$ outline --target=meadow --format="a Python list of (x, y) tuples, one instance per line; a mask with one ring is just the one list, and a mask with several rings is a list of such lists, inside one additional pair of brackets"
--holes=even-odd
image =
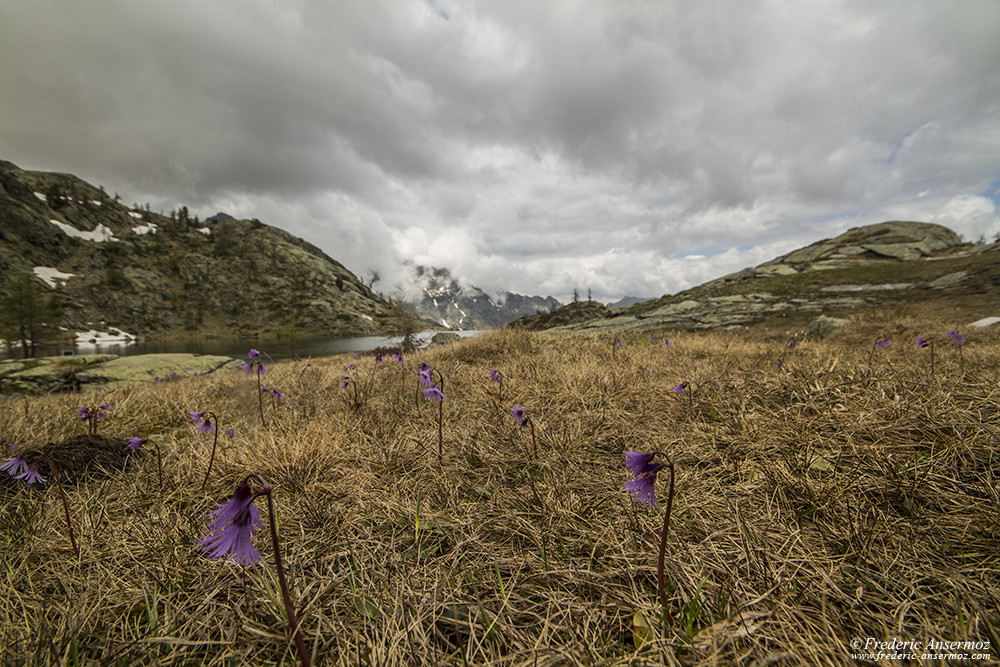
[[(268, 364), (260, 383), (285, 397), (259, 393), (254, 373), (231, 372), (78, 394), (10, 398), (0, 403), (0, 432), (16, 453), (39, 447), (58, 461), (61, 446), (94, 428), (108, 455), (84, 474), (68, 465), (62, 476), (79, 555), (71, 547), (60, 494), (43, 459), (26, 453), (49, 482), (31, 485), (5, 477), (0, 486), (0, 640), (6, 665), (293, 665), (300, 661), (282, 602), (266, 499), (254, 501), (263, 524), (252, 540), (260, 563), (246, 566), (207, 554), (200, 543), (209, 533), (207, 516), (252, 473), (272, 486), (278, 543), (303, 644), (315, 665), (837, 665), (854, 663), (852, 641), (983, 642), (996, 658), (1000, 631), (1000, 331), (963, 329), (964, 345), (946, 336), (955, 323), (896, 309), (865, 313), (823, 340), (763, 329), (711, 333), (651, 332), (616, 339), (503, 330), (405, 356), (403, 364), (362, 354)], [(670, 480), (662, 469), (656, 482), (657, 508), (637, 503), (626, 490), (625, 451), (652, 452), (674, 464), (675, 480), (664, 565), (666, 610), (657, 591), (657, 554)], [(423, 362), (444, 378), (440, 404), (419, 392), (417, 366)], [(215, 433), (199, 432), (188, 411), (211, 411), (219, 419)], [(78, 410), (107, 404), (107, 419), (81, 423)], [(520, 405), (536, 432), (512, 419), (513, 407)], [(139, 450), (125, 446), (131, 436), (150, 439)], [(219, 441), (211, 475), (205, 480), (216, 434)]]

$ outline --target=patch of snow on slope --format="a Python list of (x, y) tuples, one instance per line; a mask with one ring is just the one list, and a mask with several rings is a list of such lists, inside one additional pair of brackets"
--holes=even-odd
[(38, 192), (34, 192), (34, 195), (40, 200), (47, 203), (47, 197), (44, 193)]
[(143, 215), (142, 212), (133, 211), (129, 211), (128, 214), (130, 216), (137, 219), (142, 219)]
[(81, 231), (67, 224), (51, 218), (50, 222), (58, 227), (68, 236), (94, 242), (106, 242), (110, 241), (115, 242), (120, 241), (114, 235), (111, 229), (102, 224), (98, 224), (93, 231)]
[(133, 232), (138, 235), (155, 234), (158, 230), (156, 223), (148, 223), (148, 224), (132, 227)]
[(33, 268), (34, 274), (51, 288), (56, 288), (62, 285), (70, 278), (75, 276), (75, 274), (67, 273), (62, 272), (52, 267), (37, 266)]
[(96, 345), (109, 344), (132, 343), (136, 342), (137, 338), (135, 334), (124, 332), (116, 328), (110, 327), (107, 332), (91, 330), (84, 332), (75, 332), (75, 342), (78, 344), (87, 344)]
[(196, 231), (200, 232), (206, 235), (211, 235), (211, 229), (207, 227), (202, 227), (204, 228), (198, 228)]

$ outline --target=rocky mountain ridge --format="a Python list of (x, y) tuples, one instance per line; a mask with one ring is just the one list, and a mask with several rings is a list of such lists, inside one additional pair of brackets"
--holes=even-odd
[(562, 305), (552, 297), (526, 296), (508, 292), (503, 293), (499, 303), (477, 287), (461, 285), (447, 269), (416, 266), (415, 271), (417, 285), (422, 289), (422, 297), (409, 303), (419, 317), (448, 328), (463, 330), (487, 329), (504, 325), (520, 317), (540, 312), (548, 312)]
[(776, 317), (843, 315), (873, 305), (934, 299), (994, 301), (1000, 285), (1000, 243), (974, 245), (964, 242), (951, 229), (933, 223), (890, 221), (852, 229), (834, 238), (822, 240), (782, 256), (675, 294), (607, 313), (580, 312), (551, 317), (546, 322), (524, 317), (513, 325), (569, 331), (645, 331), (657, 329), (679, 329), (698, 330), (742, 326)]
[(85, 331), (101, 324), (144, 335), (163, 335), (182, 330), (234, 334), (238, 332), (271, 333), (284, 330), (331, 336), (378, 334), (398, 314), (344, 266), (304, 240), (256, 220), (234, 220), (220, 215), (207, 222), (190, 217), (185, 208), (164, 215), (136, 205), (127, 206), (101, 189), (69, 174), (22, 170), (10, 162), (0, 161), (0, 282), (13, 274), (30, 273), (63, 303), (66, 328)]

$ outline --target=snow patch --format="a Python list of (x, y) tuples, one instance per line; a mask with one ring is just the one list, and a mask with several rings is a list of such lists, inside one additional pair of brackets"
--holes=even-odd
[(207, 227), (202, 227), (204, 228), (198, 228), (196, 231), (200, 232), (206, 235), (211, 235), (211, 229)]
[(148, 224), (132, 227), (132, 232), (138, 235), (155, 234), (158, 230), (156, 223), (148, 223)]
[(34, 192), (34, 195), (40, 200), (47, 203), (47, 197), (44, 193), (38, 192)]
[(371, 316), (365, 315), (362, 314), (361, 317), (366, 319), (370, 321), (373, 321), (373, 319)]
[(994, 324), (1000, 323), (1000, 317), (986, 317), (970, 324), (970, 326), (977, 327), (985, 327), (990, 326)]
[(119, 329), (110, 326), (107, 331), (90, 330), (85, 332), (75, 332), (75, 341), (77, 345), (92, 345), (96, 346), (125, 343), (128, 344), (135, 343), (138, 337), (134, 334), (124, 332)]
[(34, 274), (51, 288), (55, 289), (63, 284), (70, 278), (75, 276), (75, 274), (67, 273), (62, 272), (52, 267), (37, 266), (33, 268)]
[(143, 213), (142, 212), (132, 211), (128, 211), (128, 215), (136, 219), (142, 219), (143, 215)]
[(111, 229), (102, 224), (98, 224), (93, 231), (81, 231), (67, 224), (51, 218), (50, 222), (58, 227), (68, 236), (87, 241), (98, 242), (115, 242), (120, 241), (114, 235)]
[(103, 205), (103, 202), (99, 200), (90, 200), (90, 204), (91, 204), (98, 207)]

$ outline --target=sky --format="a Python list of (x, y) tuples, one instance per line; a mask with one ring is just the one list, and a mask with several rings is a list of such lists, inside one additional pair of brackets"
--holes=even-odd
[(1000, 3), (995, 0), (696, 0), (545, 0), (211, 0), (0, 0), (0, 157), (26, 169), (69, 172), (124, 198), (165, 212), (183, 205), (204, 217), (222, 211), (284, 228), (318, 246), (387, 296), (408, 292), (414, 265), (441, 267), (489, 293), (509, 292), (569, 299), (574, 289), (603, 301), (670, 294), (866, 224), (890, 220), (937, 221), (972, 241), (1000, 234)]

